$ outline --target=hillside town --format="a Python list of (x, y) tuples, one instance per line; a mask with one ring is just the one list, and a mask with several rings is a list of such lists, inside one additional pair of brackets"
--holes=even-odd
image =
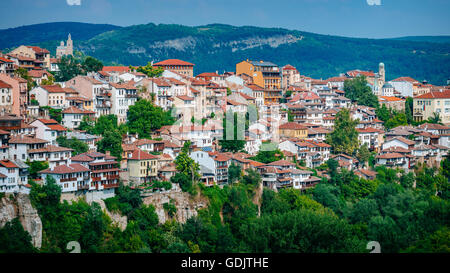
[[(276, 191), (282, 188), (292, 188), (302, 191), (314, 187), (329, 175), (325, 167), (330, 160), (337, 161), (338, 168), (348, 170), (368, 181), (375, 178), (377, 166), (403, 170), (406, 174), (418, 164), (438, 168), (450, 149), (450, 82), (445, 86), (435, 86), (422, 79), (417, 80), (407, 76), (389, 80), (389, 68), (380, 62), (378, 72), (358, 70), (346, 71), (327, 79), (315, 79), (301, 73), (301, 69), (288, 64), (281, 66), (268, 60), (242, 60), (236, 64), (236, 71), (222, 71), (219, 66), (216, 71), (196, 73), (194, 63), (177, 59), (154, 61), (143, 67), (101, 65), (101, 69), (78, 74), (59, 82), (54, 76), (68, 65), (61, 60), (75, 55), (70, 33), (67, 40), (59, 45), (54, 56), (46, 48), (24, 45), (0, 54), (0, 85), (1, 93), (0, 116), (0, 193), (30, 193), (30, 180), (43, 184), (51, 176), (61, 186), (63, 198), (69, 200), (84, 196), (88, 201), (113, 197), (120, 184), (142, 189), (146, 194), (164, 191), (182, 191), (174, 178), (179, 171), (177, 158), (186, 153), (198, 167), (199, 177), (192, 179), (208, 187), (216, 185), (220, 187), (235, 182), (232, 174), (237, 169), (244, 174), (249, 168), (260, 174), (264, 186)], [(150, 125), (141, 124), (142, 130), (130, 123), (130, 116), (143, 108), (136, 108), (143, 101), (170, 117), (172, 122), (158, 124), (157, 120), (146, 120)], [(363, 81), (364, 86), (377, 100), (371, 106), (349, 93), (349, 83)], [(338, 148), (333, 134), (349, 123), (355, 123), (355, 135), (348, 131), (352, 147)], [(113, 115), (116, 128), (128, 128), (120, 133), (119, 145), (113, 138), (113, 132), (93, 130), (104, 119)], [(395, 123), (397, 116), (409, 112), (411, 121)], [(86, 147), (80, 152), (76, 145)], [(344, 120), (347, 113), (351, 121)]]

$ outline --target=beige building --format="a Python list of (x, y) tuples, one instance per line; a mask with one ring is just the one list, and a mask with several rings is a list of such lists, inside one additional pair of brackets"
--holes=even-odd
[(289, 122), (279, 126), (279, 133), (280, 137), (306, 139), (308, 136), (308, 128), (296, 122)]
[(72, 55), (73, 57), (73, 42), (71, 38), (71, 36), (69, 33), (67, 43), (65, 46), (64, 41), (61, 41), (59, 46), (56, 49), (56, 57), (59, 58), (66, 55)]
[(161, 67), (165, 70), (170, 70), (185, 76), (193, 77), (193, 70), (194, 64), (177, 59), (170, 59), (155, 63), (152, 65), (156, 67)]
[(27, 46), (23, 45), (19, 47), (10, 52), (10, 54), (15, 54), (21, 56), (30, 58), (43, 63), (43, 66), (48, 69), (50, 69), (51, 65), (50, 64), (50, 53), (47, 49), (43, 49), (39, 47), (35, 46)]
[(436, 91), (430, 92), (413, 98), (413, 116), (415, 121), (419, 121), (426, 120), (431, 117), (433, 117), (434, 113), (438, 113), (440, 115), (442, 123), (446, 124), (450, 124), (450, 89), (446, 89), (441, 91)]
[(405, 99), (397, 98), (399, 97), (387, 96), (379, 96), (378, 99), (380, 104), (383, 105), (383, 104), (386, 105), (387, 108), (393, 109), (399, 111), (405, 111)]
[(138, 149), (135, 149), (133, 152), (128, 154), (127, 163), (129, 174), (129, 179), (135, 183), (139, 185), (145, 182), (149, 182), (156, 179), (158, 172), (158, 157)]

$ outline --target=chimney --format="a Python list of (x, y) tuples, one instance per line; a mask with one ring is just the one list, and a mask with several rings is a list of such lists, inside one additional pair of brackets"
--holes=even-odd
[(110, 156), (110, 151), (106, 151), (106, 155), (109, 156)]

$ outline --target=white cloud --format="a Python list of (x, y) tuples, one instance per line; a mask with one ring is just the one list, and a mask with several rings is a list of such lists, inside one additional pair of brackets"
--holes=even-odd
[(75, 5), (79, 5), (77, 6), (81, 5), (81, 0), (66, 0), (67, 4), (71, 6)]
[(379, 5), (377, 6), (381, 5), (381, 0), (366, 0), (368, 5), (372, 6), (375, 5)]

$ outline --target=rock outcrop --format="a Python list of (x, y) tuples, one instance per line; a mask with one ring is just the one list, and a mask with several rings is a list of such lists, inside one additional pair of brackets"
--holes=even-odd
[[(206, 208), (210, 204), (207, 198), (199, 194), (193, 198), (189, 193), (183, 192), (168, 192), (166, 193), (154, 193), (148, 197), (142, 198), (145, 205), (151, 204), (155, 207), (160, 223), (163, 223), (173, 218), (180, 223), (185, 223), (188, 219), (198, 215), (198, 209)], [(163, 208), (164, 203), (169, 203), (172, 199), (177, 209), (176, 214), (171, 218)]]
[(23, 227), (30, 235), (32, 239), (32, 243), (35, 248), (40, 248), (42, 243), (42, 223), (40, 218), (36, 209), (32, 207), (29, 197), (29, 195), (18, 193), (20, 194), (14, 195), (8, 195), (4, 197), (0, 200), (0, 227), (2, 227), (8, 222), (18, 217)]

